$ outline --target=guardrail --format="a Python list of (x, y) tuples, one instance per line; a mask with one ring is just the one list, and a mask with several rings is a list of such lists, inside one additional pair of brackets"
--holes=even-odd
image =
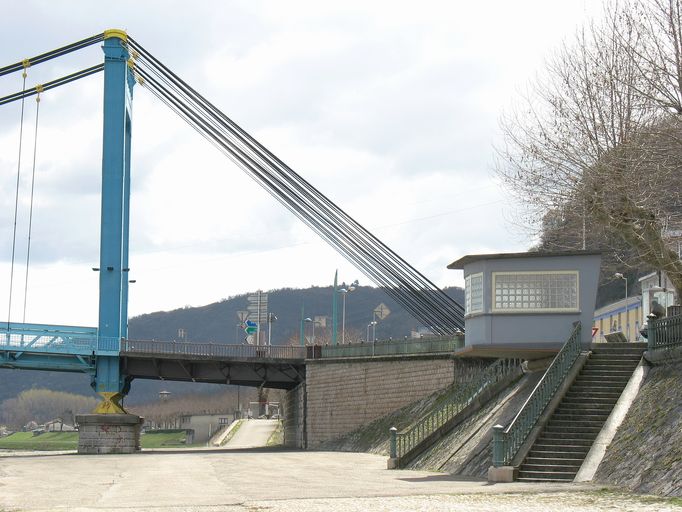
[(257, 358), (270, 359), (305, 359), (305, 347), (291, 346), (277, 346), (233, 345), (214, 343), (201, 343), (131, 340), (123, 339), (121, 343), (121, 351), (130, 354), (154, 354), (216, 358), (239, 359), (253, 359)]
[(87, 355), (98, 350), (97, 330), (93, 328), (69, 326), (62, 326), (42, 324), (12, 323), (1, 323), (0, 328), (0, 350), (9, 350), (19, 352)]
[(672, 316), (650, 321), (648, 327), (648, 337), (647, 341), (648, 345), (647, 349), (651, 351), (656, 350), (661, 350), (670, 349), (676, 347), (682, 347), (682, 315), (677, 316)]
[(509, 465), (535, 425), (580, 354), (581, 350), (581, 326), (579, 322), (575, 324), (574, 330), (541, 379), (514, 419), (506, 429), (500, 426), (493, 427), (493, 463), (494, 467)]
[(464, 337), (439, 337), (437, 338), (424, 338), (401, 340), (391, 340), (363, 343), (344, 344), (333, 346), (321, 346), (319, 350), (315, 352), (315, 358), (334, 358), (365, 357), (395, 355), (453, 352), (464, 347)]
[(445, 401), (434, 410), (423, 417), (404, 432), (398, 432), (394, 429), (391, 430), (390, 456), (394, 459), (403, 457), (414, 449), (422, 442), (453, 418), (485, 391), (503, 379), (519, 371), (520, 361), (515, 359), (500, 359), (482, 370), (479, 378), (466, 383), (458, 383), (453, 385)]

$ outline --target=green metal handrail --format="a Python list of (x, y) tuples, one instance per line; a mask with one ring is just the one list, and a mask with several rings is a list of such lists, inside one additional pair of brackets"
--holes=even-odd
[(497, 425), (493, 430), (493, 465), (496, 467), (509, 465), (525, 441), (580, 354), (581, 350), (581, 324), (577, 322), (571, 335), (553, 361), (517, 415), (507, 428)]
[(520, 370), (519, 360), (501, 359), (490, 365), (482, 371), (477, 379), (462, 384), (458, 383), (452, 386), (445, 401), (436, 409), (427, 414), (405, 431), (399, 432), (395, 429), (391, 429), (391, 458), (403, 457), (458, 414), (478, 396), (502, 379)]
[(682, 346), (682, 315), (678, 315), (650, 321), (648, 327), (648, 350), (663, 350)]
[(389, 340), (364, 343), (344, 344), (332, 346), (321, 346), (318, 358), (328, 358), (366, 357), (410, 354), (433, 353), (453, 352), (464, 347), (464, 337), (435, 337), (401, 340)]

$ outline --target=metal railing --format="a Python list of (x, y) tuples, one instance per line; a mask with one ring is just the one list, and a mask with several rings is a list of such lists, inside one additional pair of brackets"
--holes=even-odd
[(305, 347), (293, 346), (275, 346), (233, 345), (214, 343), (205, 343), (129, 340), (123, 339), (121, 343), (121, 351), (130, 354), (154, 354), (201, 357), (210, 358), (243, 359), (253, 359), (257, 358), (270, 359), (295, 359), (303, 361), (305, 357)]
[(661, 350), (670, 349), (676, 347), (682, 347), (682, 315), (677, 316), (672, 316), (650, 321), (648, 327), (648, 337), (647, 341), (648, 345), (647, 350)]
[(577, 359), (581, 352), (581, 323), (576, 323), (572, 333), (539, 382), (514, 419), (506, 429), (499, 425), (493, 428), (493, 463), (494, 467), (509, 465), (528, 436)]
[(87, 355), (98, 350), (98, 340), (96, 328), (39, 324), (15, 323), (1, 323), (0, 328), (0, 350), (9, 350), (19, 352), (82, 355)]
[(482, 370), (477, 378), (468, 382), (453, 385), (444, 402), (435, 409), (423, 417), (408, 429), (402, 432), (398, 432), (394, 429), (391, 430), (391, 458), (401, 458), (414, 449), (427, 438), (453, 418), (485, 391), (503, 379), (520, 371), (520, 360), (500, 359)]
[(439, 337), (437, 338), (424, 338), (400, 340), (390, 340), (365, 343), (357, 343), (332, 346), (320, 346), (319, 357), (327, 358), (367, 357), (378, 356), (453, 352), (464, 347), (464, 339), (460, 337)]

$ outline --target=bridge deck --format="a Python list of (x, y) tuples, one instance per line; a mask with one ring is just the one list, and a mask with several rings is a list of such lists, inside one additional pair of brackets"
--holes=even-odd
[(305, 379), (305, 347), (234, 345), (203, 343), (186, 343), (128, 340), (123, 340), (121, 346), (121, 358), (122, 372), (134, 378), (229, 384), (251, 386), (264, 386), (269, 388), (292, 389)]

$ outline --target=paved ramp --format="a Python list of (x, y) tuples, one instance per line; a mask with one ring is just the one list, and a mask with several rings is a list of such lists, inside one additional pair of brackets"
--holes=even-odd
[(253, 448), (266, 446), (269, 438), (276, 429), (278, 424), (278, 420), (256, 419), (244, 420), (238, 430), (231, 439), (224, 447), (230, 449), (236, 449)]

